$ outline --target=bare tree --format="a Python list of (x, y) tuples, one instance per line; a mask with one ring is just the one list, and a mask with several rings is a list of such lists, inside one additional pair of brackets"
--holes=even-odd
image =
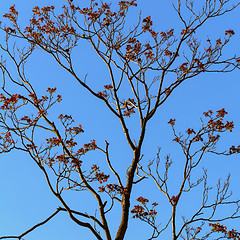
[[(71, 220), (80, 226), (89, 229), (96, 239), (124, 239), (131, 213), (133, 218), (137, 218), (152, 227), (152, 234), (143, 239), (161, 238), (162, 233), (171, 229), (173, 239), (207, 239), (219, 231), (218, 238), (239, 239), (239, 233), (234, 230), (228, 232), (225, 226), (218, 223), (239, 218), (239, 199), (233, 200), (229, 188), (229, 176), (225, 181), (219, 180), (216, 186), (215, 200), (210, 196), (211, 188), (208, 184), (208, 169), (204, 168), (202, 176), (196, 179), (195, 170), (201, 168), (203, 157), (208, 154), (229, 155), (240, 152), (240, 146), (218, 151), (216, 145), (224, 132), (233, 130), (234, 124), (224, 119), (227, 113), (224, 108), (214, 113), (210, 110), (204, 113), (199, 130), (188, 128), (184, 134), (178, 134), (175, 128), (175, 119), (171, 119), (169, 123), (173, 130), (174, 140), (181, 148), (184, 156), (183, 167), (178, 174), (182, 177), (177, 194), (173, 196), (170, 192), (169, 173), (172, 163), (170, 154), (162, 160), (160, 148), (154, 161), (149, 161), (143, 157), (142, 148), (148, 124), (176, 88), (182, 83), (203, 73), (225, 73), (239, 69), (240, 59), (235, 56), (227, 57), (222, 53), (234, 35), (234, 30), (227, 29), (224, 36), (216, 40), (209, 39), (202, 43), (197, 37), (197, 32), (209, 19), (221, 17), (237, 8), (240, 2), (230, 5), (234, 1), (228, 0), (183, 1), (177, 0), (173, 6), (185, 29), (178, 33), (173, 29), (159, 33), (155, 30), (150, 16), (142, 18), (140, 14), (136, 24), (129, 31), (128, 15), (130, 9), (137, 6), (136, 1), (120, 1), (117, 6), (92, 0), (88, 7), (82, 8), (74, 4), (73, 0), (68, 0), (62, 11), (56, 10), (54, 6), (40, 7), (33, 7), (33, 16), (29, 21), (29, 25), (23, 28), (19, 24), (17, 11), (14, 4), (4, 16), (12, 25), (1, 25), (1, 30), (6, 33), (5, 42), (0, 45), (3, 55), (1, 63), (2, 77), (1, 112), (0, 116), (1, 130), (1, 153), (6, 153), (13, 150), (26, 152), (43, 173), (51, 192), (59, 201), (61, 206), (50, 216), (18, 236), (2, 236), (0, 239), (21, 239), (40, 226), (46, 224), (61, 211), (67, 212)], [(48, 113), (53, 106), (61, 102), (62, 97), (55, 94), (57, 88), (46, 87), (46, 94), (41, 96), (38, 89), (26, 75), (26, 66), (35, 50), (47, 53), (86, 90), (100, 102), (104, 103), (113, 116), (119, 120), (132, 154), (127, 160), (126, 177), (113, 167), (116, 160), (111, 157), (108, 142), (98, 144), (93, 140), (79, 147), (79, 137), (84, 131), (81, 125), (74, 125), (73, 116), (61, 114), (56, 120)], [(107, 66), (109, 84), (105, 85), (103, 90), (98, 90), (87, 81), (87, 76), (83, 77), (78, 73), (73, 53), (79, 44), (85, 40)], [(165, 197), (172, 210), (166, 221), (158, 217), (156, 208), (164, 208), (155, 202), (150, 204), (148, 199), (141, 196), (136, 199), (140, 203), (130, 208), (133, 187), (147, 181), (154, 184)], [(89, 212), (72, 209), (63, 197), (63, 192), (74, 190), (78, 192), (89, 191), (96, 200), (97, 215), (93, 215)], [(181, 219), (176, 214), (181, 197), (192, 192), (195, 188), (202, 189), (202, 199), (191, 217)], [(103, 173), (102, 166), (85, 164), (83, 159), (92, 151), (98, 151), (104, 154), (108, 168)], [(119, 203), (122, 209), (119, 213), (120, 222), (116, 235), (111, 230), (111, 224), (106, 217)], [(133, 130), (128, 123), (130, 117), (139, 125), (137, 140), (133, 140)], [(232, 213), (219, 215), (215, 212), (223, 207), (232, 209)], [(10, 60), (15, 65), (15, 72), (7, 66)], [(24, 49), (17, 46), (18, 42), (24, 41)], [(208, 223), (213, 228), (205, 227)]]

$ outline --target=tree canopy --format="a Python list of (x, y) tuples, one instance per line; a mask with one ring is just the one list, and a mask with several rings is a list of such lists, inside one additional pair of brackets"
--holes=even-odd
[[(133, 0), (107, 3), (95, 0), (91, 0), (86, 3), (70, 0), (63, 3), (59, 2), (55, 5), (32, 6), (31, 15), (23, 12), (19, 6), (12, 5), (2, 18), (1, 27), (1, 69), (0, 152), (2, 157), (3, 183), (4, 212), (4, 229), (0, 231), (0, 239), (36, 239), (47, 228), (46, 237), (61, 239), (66, 232), (69, 239), (114, 239), (118, 240), (135, 238), (144, 239), (240, 239), (238, 226), (239, 218), (238, 167), (239, 140), (233, 120), (240, 121), (234, 99), (239, 98), (237, 76), (240, 65), (239, 49), (235, 48), (239, 34), (231, 27), (225, 27), (224, 20), (229, 26), (228, 17), (239, 11), (240, 2), (231, 0), (175, 1), (171, 4), (157, 3), (152, 15), (148, 15), (147, 4)], [(70, 235), (68, 228), (72, 222), (74, 231)], [(56, 234), (49, 225), (58, 229)], [(10, 211), (18, 208), (19, 214)], [(15, 224), (10, 222), (18, 215)]]

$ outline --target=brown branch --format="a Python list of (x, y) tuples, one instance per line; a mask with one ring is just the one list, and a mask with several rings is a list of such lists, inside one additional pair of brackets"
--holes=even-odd
[(0, 237), (0, 239), (16, 238), (17, 239), (21, 240), (24, 236), (28, 234), (37, 228), (45, 224), (49, 221), (63, 209), (59, 208), (56, 211), (45, 220), (35, 225), (20, 235), (18, 236), (6, 236)]

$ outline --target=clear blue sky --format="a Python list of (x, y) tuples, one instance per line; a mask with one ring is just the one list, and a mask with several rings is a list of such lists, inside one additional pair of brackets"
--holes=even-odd
[[(162, 150), (162, 157), (170, 153), (177, 166), (183, 156), (177, 145), (172, 142), (171, 128), (167, 123), (170, 118), (176, 118), (177, 130), (182, 131), (191, 126), (200, 126), (200, 118), (203, 112), (210, 109), (217, 110), (224, 107), (229, 113), (227, 117), (235, 122), (235, 128), (231, 136), (227, 134), (225, 140), (220, 144), (222, 147), (240, 144), (240, 115), (239, 111), (240, 95), (240, 84), (239, 69), (234, 72), (227, 74), (202, 74), (196, 78), (186, 82), (179, 87), (159, 110), (148, 126), (145, 142), (143, 146), (143, 154), (146, 161), (153, 159), (156, 155), (158, 145)], [(64, 100), (50, 113), (53, 120), (61, 113), (71, 114), (77, 122), (81, 123), (85, 131), (81, 139), (82, 143), (95, 138), (99, 145), (104, 146), (104, 140), (109, 141), (114, 166), (119, 169), (123, 177), (122, 165), (128, 165), (127, 161), (131, 153), (125, 142), (124, 136), (119, 122), (102, 103), (98, 102), (84, 90), (45, 53), (37, 52), (32, 57), (27, 69), (28, 76), (40, 92), (49, 87), (56, 87)], [(60, 204), (52, 195), (42, 174), (27, 155), (13, 151), (9, 154), (2, 154), (0, 160), (0, 236), (7, 235), (18, 235), (37, 223), (43, 220), (53, 212)], [(44, 226), (23, 238), (27, 240), (64, 240), (68, 239), (75, 240), (79, 239), (88, 240), (94, 239), (88, 230), (79, 227), (70, 221), (66, 213), (61, 213)], [(169, 0), (141, 0), (138, 5), (138, 9), (142, 11), (142, 17), (151, 15), (157, 30), (162, 31), (172, 28), (179, 29), (183, 28)], [(224, 35), (225, 29), (234, 29), (236, 33), (225, 54), (233, 54), (240, 55), (239, 41), (240, 35), (239, 21), (240, 17), (240, 8), (228, 15), (215, 19), (210, 20), (202, 30), (198, 33), (201, 39), (205, 40), (209, 37), (217, 38)], [(239, 156), (223, 157), (208, 155), (203, 164), (209, 170), (210, 182), (213, 186), (219, 177), (225, 178), (230, 171), (232, 187), (235, 196), (240, 198), (239, 185), (240, 177), (239, 173), (240, 163)], [(101, 89), (104, 85), (109, 83), (107, 72), (104, 66), (90, 48), (86, 45), (79, 47), (79, 51), (75, 53), (75, 65), (82, 77), (88, 73), (88, 80)], [(60, 4), (65, 1), (47, 1), (15, 0), (15, 1), (0, 1), (0, 16), (8, 11), (9, 6), (15, 4), (20, 16), (20, 21), (24, 26), (31, 15), (31, 8), (36, 5), (42, 6)], [(157, 189), (153, 187), (149, 188), (143, 183), (137, 187), (133, 194), (133, 199), (141, 195), (145, 197), (151, 196), (152, 201), (161, 203), (158, 208), (159, 222), (168, 210), (169, 205)], [(92, 205), (90, 214), (94, 214), (95, 208), (94, 201), (89, 199), (87, 193), (72, 193), (64, 195), (74, 209), (84, 209)], [(127, 240), (133, 239), (146, 240), (148, 236), (148, 227), (132, 218), (129, 223), (129, 229), (126, 236)], [(186, 215), (189, 208), (194, 207), (194, 203), (199, 196), (197, 193), (190, 198), (183, 198), (182, 207), (178, 215)], [(117, 211), (109, 216), (114, 232), (118, 223), (119, 212)], [(175, 189), (178, 167), (173, 167), (172, 174), (172, 196)], [(88, 157), (99, 164), (104, 159), (101, 155), (93, 154)], [(134, 124), (130, 122), (131, 131), (135, 134)], [(167, 233), (159, 239), (169, 239)], [(0, 42), (3, 42), (3, 35), (0, 31)], [(134, 22), (135, 14), (128, 19)], [(230, 222), (230, 226), (238, 227)], [(197, 175), (202, 172), (199, 168)], [(89, 1), (83, 0), (83, 4)]]

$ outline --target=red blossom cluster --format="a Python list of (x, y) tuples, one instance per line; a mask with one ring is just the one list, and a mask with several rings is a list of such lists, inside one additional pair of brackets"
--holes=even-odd
[(137, 6), (136, 1), (137, 0), (133, 0), (131, 1), (121, 1), (117, 4), (119, 5), (121, 9), (125, 9), (130, 7), (131, 6)]
[[(48, 92), (50, 94), (50, 98), (47, 96), (46, 95), (41, 97), (42, 98), (37, 98), (36, 94), (33, 92), (29, 94), (30, 99), (33, 101), (33, 105), (37, 106), (42, 108), (39, 113), (40, 114), (46, 113), (45, 109), (44, 108), (44, 102), (47, 102), (49, 100), (50, 103), (53, 99), (51, 95), (56, 91), (56, 88), (49, 88), (45, 91)], [(54, 100), (57, 102), (61, 102), (62, 98), (61, 95), (57, 95), (56, 99)]]
[(97, 147), (95, 139), (94, 141), (93, 139), (90, 143), (86, 144), (85, 143), (83, 147), (88, 150), (95, 150)]
[(125, 16), (127, 11), (130, 6), (136, 6), (138, 5), (134, 2), (137, 0), (133, 0), (131, 1), (120, 1), (118, 5), (119, 5), (119, 11), (117, 12), (112, 12), (110, 9), (110, 5), (107, 3), (102, 3), (100, 7), (96, 10), (95, 9), (96, 6), (98, 6), (98, 3), (93, 3), (91, 7), (88, 8), (78, 9), (75, 7), (74, 6), (74, 11), (79, 10), (79, 13), (85, 15), (87, 20), (94, 22), (95, 22), (100, 19), (99, 23), (101, 22), (102, 25), (106, 27), (107, 27), (112, 23), (121, 17)]
[(175, 125), (175, 121), (177, 120), (173, 119), (170, 119), (168, 123), (169, 124), (173, 126)]
[(189, 130), (188, 128), (186, 132), (188, 135), (192, 134), (196, 134), (196, 133), (193, 129), (189, 128)]
[(24, 116), (20, 118), (20, 122), (21, 121), (27, 122), (25, 123), (32, 125), (30, 124), (35, 124), (39, 119), (39, 115), (43, 115), (41, 114), (47, 115), (47, 111), (43, 109), (40, 109), (38, 112), (38, 116), (34, 118), (31, 119), (29, 116)]
[(103, 182), (107, 182), (107, 181), (110, 176), (111, 175), (107, 175), (103, 172), (100, 172), (100, 170), (98, 166), (94, 164), (91, 168), (92, 171), (91, 174), (95, 173), (94, 174), (94, 180), (96, 180), (100, 183), (102, 184)]
[(37, 106), (41, 103), (48, 100), (49, 99), (45, 96), (42, 96), (42, 98), (38, 99), (35, 93), (30, 93), (29, 96), (32, 101), (33, 99), (33, 103), (36, 107)]
[(154, 219), (157, 213), (155, 209), (154, 209), (158, 204), (156, 202), (152, 203), (152, 208), (150, 209), (146, 206), (149, 201), (148, 199), (142, 197), (138, 197), (140, 198), (135, 199), (143, 205), (144, 206), (136, 205), (135, 205), (133, 209), (132, 208), (131, 212), (133, 215), (134, 213), (133, 218), (138, 218), (142, 220), (147, 220)]
[(62, 100), (62, 96), (61, 95), (57, 95), (57, 99), (56, 100), (57, 102), (61, 102)]
[(179, 34), (184, 35), (185, 35), (189, 33), (194, 33), (194, 29), (190, 29), (188, 28), (186, 29), (182, 29), (181, 33)]
[(8, 98), (6, 97), (2, 94), (0, 94), (0, 101), (4, 103), (3, 104), (1, 107), (2, 110), (6, 110), (13, 109), (18, 101), (19, 99), (19, 95), (17, 94), (15, 94)]
[(40, 9), (38, 6), (34, 6), (36, 7), (33, 7), (32, 12), (35, 14), (33, 15), (42, 16), (43, 13), (46, 14), (49, 12), (54, 10), (56, 8), (53, 6), (47, 6)]
[(235, 146), (231, 146), (229, 150), (229, 154), (231, 154), (240, 153), (240, 145), (236, 147)]
[(25, 121), (29, 124), (33, 121), (27, 116), (25, 116), (23, 117), (19, 120), (24, 121)]
[(108, 95), (107, 94), (106, 90), (102, 91), (103, 92), (99, 91), (98, 92), (98, 96), (105, 98), (107, 98)]
[(77, 154), (83, 155), (87, 152), (91, 150), (95, 150), (97, 147), (95, 139), (94, 141), (93, 139), (90, 143), (84, 144), (82, 148), (78, 149)]
[[(42, 39), (43, 39), (45, 34), (48, 35), (57, 35), (63, 37), (65, 37), (70, 34), (74, 34), (75, 33), (75, 29), (67, 24), (57, 24), (51, 20), (50, 15), (50, 13), (53, 13), (54, 7), (55, 6), (47, 6), (40, 9), (37, 5), (32, 9), (33, 13), (33, 17), (30, 21), (30, 25), (25, 28), (24, 33), (26, 34), (25, 37), (28, 38), (37, 43), (40, 43)], [(62, 13), (58, 18), (60, 19), (66, 16)]]
[(148, 42), (147, 45), (146, 43), (144, 47), (145, 47), (144, 53), (147, 60), (150, 60), (154, 58), (154, 55), (152, 51), (152, 48)]
[(69, 163), (69, 157), (64, 154), (62, 154), (57, 156), (56, 155), (56, 160), (58, 160), (60, 162), (65, 164)]
[(209, 223), (209, 227), (210, 226), (212, 227), (211, 231), (214, 232), (218, 232), (219, 234), (219, 232), (223, 233), (226, 238), (228, 239), (239, 240), (240, 238), (240, 233), (233, 229), (229, 231), (227, 231), (227, 227), (218, 223)]
[(221, 118), (225, 117), (226, 114), (229, 114), (225, 111), (224, 107), (223, 109), (219, 109), (221, 110), (216, 111), (217, 113), (216, 117), (220, 117)]
[(143, 32), (150, 32), (152, 37), (155, 37), (153, 38), (157, 37), (158, 33), (153, 30), (152, 30), (151, 26), (152, 28), (153, 23), (151, 19), (151, 16), (147, 16), (149, 17), (144, 18), (142, 22), (143, 22), (143, 27), (142, 25)]
[[(68, 132), (67, 129), (68, 131), (68, 126), (72, 124), (74, 121), (71, 115), (64, 114), (66, 115), (60, 114), (58, 117), (62, 123), (65, 127), (67, 132)], [(71, 133), (70, 129), (69, 132), (70, 133)]]
[(198, 68), (201, 70), (202, 70), (206, 69), (204, 68), (204, 64), (198, 59), (194, 59), (194, 63), (196, 63)]
[[(192, 138), (192, 141), (195, 142), (199, 142), (199, 141), (203, 142), (203, 138), (202, 135), (197, 134), (197, 135)], [(211, 142), (213, 140), (215, 140), (211, 138)], [(211, 137), (212, 137), (212, 136), (211, 135)]]
[(223, 120), (224, 117), (227, 113), (224, 108), (222, 109), (217, 111), (216, 118), (213, 119), (211, 116), (212, 115), (212, 111), (204, 112), (204, 116), (209, 117), (210, 117), (210, 120), (208, 122), (208, 128), (214, 131), (223, 132), (227, 130), (229, 130), (231, 133), (234, 126), (234, 125), (232, 121), (231, 122), (227, 121), (224, 125)]
[(18, 13), (15, 8), (15, 5), (12, 5), (10, 8), (10, 13), (7, 13), (3, 15), (4, 18), (8, 18), (10, 21), (16, 22), (18, 14)]
[(73, 138), (69, 138), (71, 139), (65, 141), (66, 147), (71, 148), (77, 145), (77, 142), (74, 142)]
[(121, 107), (126, 109), (125, 111), (124, 109), (123, 116), (130, 117), (131, 115), (131, 114), (135, 113), (134, 107), (136, 104), (135, 100), (130, 98), (129, 99), (123, 102), (122, 104), (123, 106)]
[(145, 198), (141, 197), (137, 198), (136, 201), (137, 201), (144, 205), (145, 204), (149, 202), (149, 200)]
[(101, 172), (96, 172), (94, 175), (97, 180), (98, 182), (99, 180), (99, 183), (107, 182), (107, 181), (110, 176), (110, 175), (103, 174), (105, 173), (103, 172), (99, 173)]
[(173, 203), (171, 204), (176, 204), (178, 202), (179, 198), (178, 194), (177, 196), (172, 196), (169, 200), (169, 202)]
[(105, 186), (100, 186), (99, 188), (99, 192), (106, 192), (110, 194), (114, 194), (114, 195), (118, 194), (122, 195), (125, 194), (126, 191), (127, 190), (117, 184), (108, 184)]
[[(85, 15), (89, 17), (87, 19), (92, 21), (94, 22), (101, 16), (102, 12), (101, 8), (100, 7), (98, 11), (93, 11), (93, 8), (91, 7), (89, 8), (84, 8), (79, 11), (79, 13)], [(96, 6), (98, 5), (96, 2)]]
[(119, 16), (125, 16), (127, 11), (128, 11), (129, 7), (131, 6), (135, 6), (135, 7), (137, 6), (136, 1), (136, 0), (131, 0), (133, 1), (120, 1), (118, 4), (120, 8), (119, 11)]
[(96, 10), (94, 10), (94, 7), (99, 5), (97, 4), (99, 3), (94, 3), (92, 7), (88, 8), (86, 8), (80, 9), (79, 13), (84, 15), (88, 18), (86, 19), (94, 22), (100, 19), (100, 18), (103, 14), (104, 16), (102, 20), (103, 26), (104, 26), (108, 27), (113, 20), (112, 19), (112, 18), (117, 16), (117, 13), (110, 10), (110, 8), (109, 4), (105, 3), (102, 3), (101, 7), (100, 7)]
[(15, 146), (15, 141), (14, 141), (10, 132), (8, 132), (3, 136), (5, 137), (0, 136), (0, 141), (1, 139), (0, 146), (1, 152), (5, 152), (9, 150), (11, 146), (12, 147), (14, 144)]
[(223, 120), (223, 119), (227, 113), (224, 108), (217, 111), (215, 112), (217, 113), (214, 118), (212, 115), (213, 115), (213, 111), (211, 110), (207, 111), (209, 112), (205, 112), (202, 114), (206, 117), (208, 117), (211, 119), (208, 122), (208, 126), (207, 124), (208, 129), (210, 129), (214, 131), (223, 132), (227, 130), (229, 130), (231, 133), (234, 126), (234, 125), (232, 121), (231, 122), (227, 121), (224, 125)]
[(16, 30), (10, 27), (6, 27), (8, 28), (5, 28), (5, 32), (9, 34), (16, 33)]
[(172, 56), (173, 53), (167, 49), (164, 51), (164, 55), (167, 56)]
[(47, 111), (45, 109), (41, 109), (38, 111), (38, 115), (47, 115)]
[(139, 205), (135, 205), (133, 209), (131, 211), (132, 214), (134, 214), (133, 217), (134, 218), (146, 217), (148, 215), (147, 211), (146, 213), (144, 207)]
[(36, 149), (38, 147), (33, 143), (29, 143), (31, 144), (26, 144), (26, 149), (29, 151)]
[(221, 39), (217, 39), (216, 42), (217, 45), (222, 45), (222, 43)]
[(210, 45), (205, 51), (206, 51), (206, 53), (212, 54), (212, 49)]
[[(210, 146), (214, 146), (211, 144), (215, 144), (220, 138), (219, 132), (224, 132), (228, 131), (232, 132), (234, 125), (232, 121), (228, 121), (224, 122), (224, 118), (227, 113), (224, 108), (219, 110), (217, 110), (215, 115), (214, 115), (212, 110), (202, 113), (205, 117), (210, 118), (202, 129), (198, 131), (198, 132), (191, 128), (188, 128), (186, 132), (188, 136), (185, 140), (182, 140), (183, 136), (177, 136), (175, 133), (175, 138), (172, 140), (174, 141), (181, 144), (186, 144), (187, 139), (191, 142), (202, 142), (209, 145)], [(234, 146), (230, 147), (228, 154), (240, 153), (240, 145), (236, 147)], [(172, 125), (173, 129), (175, 124), (175, 119), (171, 119), (168, 123)], [(190, 135), (191, 135), (194, 134), (194, 135), (190, 140)]]
[(139, 55), (142, 49), (142, 46), (140, 42), (135, 38), (129, 38), (128, 43), (129, 43), (126, 47), (126, 52), (125, 57), (126, 59), (134, 61), (135, 60), (139, 58)]
[(72, 120), (72, 116), (70, 115), (66, 115), (60, 114), (58, 118), (61, 120)]
[(46, 139), (48, 145), (49, 144), (52, 146), (59, 146), (59, 144), (64, 140), (60, 139), (56, 138), (58, 137), (51, 137), (53, 138)]
[(114, 87), (110, 84), (108, 85), (104, 85), (104, 87), (106, 90), (110, 90)]
[(144, 52), (144, 53), (147, 60), (149, 59), (150, 60), (154, 58), (154, 55), (152, 51), (150, 50), (146, 52)]
[(83, 130), (81, 124), (80, 126), (80, 123), (78, 127), (70, 127), (66, 129), (66, 132), (69, 133), (77, 135), (77, 134), (82, 133), (85, 131)]
[(151, 18), (151, 16), (146, 17), (145, 20), (144, 18), (142, 22), (145, 24), (142, 26), (143, 31), (145, 32), (150, 30), (150, 28), (153, 24)]
[(186, 62), (185, 62), (181, 64), (179, 68), (180, 71), (185, 72), (187, 71), (187, 67), (188, 63)]
[(76, 167), (76, 166), (80, 166), (82, 162), (82, 161), (76, 158), (73, 158), (70, 162), (70, 157), (65, 154), (61, 154), (55, 157), (56, 158), (52, 157), (48, 157), (44, 162), (46, 164), (50, 167), (52, 167), (54, 163), (63, 163), (64, 165), (71, 164)]
[(122, 113), (124, 113), (123, 116), (130, 117), (134, 112), (135, 114), (135, 110), (132, 108), (126, 110)]
[(48, 92), (51, 94), (52, 94), (56, 91), (56, 87), (52, 88), (49, 88), (45, 91)]
[(234, 30), (226, 30), (225, 33), (225, 35), (229, 35), (230, 37), (235, 34)]
[(169, 31), (165, 32), (162, 31), (160, 34), (163, 39), (167, 39), (173, 36), (174, 32), (174, 29), (170, 29)]

